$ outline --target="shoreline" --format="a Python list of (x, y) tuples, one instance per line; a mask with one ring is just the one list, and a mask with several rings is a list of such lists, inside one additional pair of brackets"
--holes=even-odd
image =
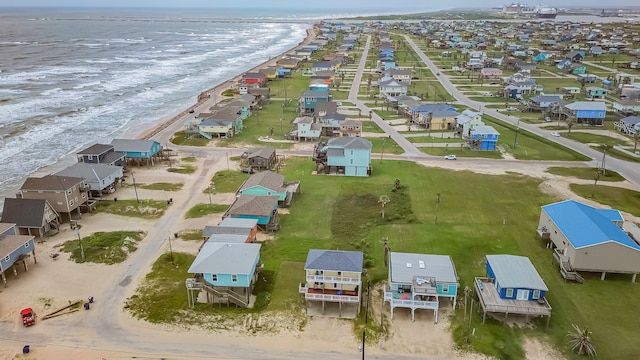
[[(269, 58), (257, 65), (241, 72), (195, 95), (195, 103), (185, 109), (177, 109), (173, 112), (160, 117), (146, 124), (141, 124), (133, 128), (129, 129), (123, 138), (140, 139), (149, 140), (156, 137), (164, 131), (179, 123), (179, 119), (183, 119), (191, 113), (188, 112), (208, 103), (212, 106), (225, 98), (220, 95), (225, 90), (233, 87), (242, 78), (243, 74), (262, 68), (284, 57), (289, 53), (307, 44), (315, 38), (314, 27), (312, 23), (306, 31), (306, 36), (296, 45), (286, 50), (275, 56)], [(8, 184), (7, 188), (0, 192), (0, 212), (5, 198), (14, 197), (20, 186), (28, 177), (35, 176), (42, 176), (59, 171), (77, 162), (75, 152), (71, 152), (66, 155), (46, 165), (42, 166), (27, 174), (24, 174), (21, 179), (17, 180), (14, 185)], [(161, 145), (169, 147), (169, 135), (166, 142), (160, 141)], [(207, 96), (208, 92), (218, 95), (213, 98)]]
[[(155, 137), (165, 130), (176, 124), (179, 120), (189, 115), (189, 111), (194, 110), (208, 102), (213, 106), (225, 98), (220, 94), (228, 89), (233, 88), (242, 78), (245, 73), (256, 71), (277, 61), (283, 58), (289, 53), (304, 46), (315, 39), (314, 25), (306, 31), (306, 35), (304, 39), (294, 47), (290, 48), (275, 56), (271, 57), (263, 62), (232, 77), (198, 94), (196, 103), (181, 111), (174, 115), (169, 115), (161, 119), (156, 122), (152, 123), (151, 127), (134, 135), (134, 138), (149, 140)], [(209, 96), (211, 93), (215, 94), (213, 98)]]

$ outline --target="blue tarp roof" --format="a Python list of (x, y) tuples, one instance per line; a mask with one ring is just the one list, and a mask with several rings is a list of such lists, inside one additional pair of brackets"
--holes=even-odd
[(578, 202), (574, 200), (568, 200), (543, 206), (542, 209), (558, 227), (561, 231), (576, 249), (597, 245), (612, 241), (634, 249), (640, 251), (640, 246), (626, 234), (624, 230), (617, 226), (613, 221), (622, 221), (623, 219), (619, 211), (607, 209), (598, 209)]

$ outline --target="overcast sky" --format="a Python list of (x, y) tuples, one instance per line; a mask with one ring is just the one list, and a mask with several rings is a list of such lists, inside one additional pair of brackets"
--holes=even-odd
[[(403, 11), (412, 10), (431, 11), (437, 9), (443, 9), (459, 7), (489, 7), (502, 5), (512, 1), (501, 0), (450, 0), (444, 1), (422, 0), (402, 0), (398, 1), (380, 0), (324, 0), (320, 1), (306, 0), (235, 0), (231, 1), (219, 0), (0, 0), (0, 7), (44, 6), (48, 7), (63, 6), (102, 7), (140, 7), (219, 8), (270, 8), (321, 9), (330, 11), (335, 10), (361, 8), (365, 13), (367, 8), (376, 9), (385, 9)], [(542, 2), (556, 7), (567, 6), (588, 6), (599, 7), (604, 5), (609, 6), (625, 6), (640, 5), (637, 0), (563, 0), (545, 1), (535, 0), (527, 2), (532, 5)], [(513, 1), (514, 2), (528, 3), (523, 0)]]

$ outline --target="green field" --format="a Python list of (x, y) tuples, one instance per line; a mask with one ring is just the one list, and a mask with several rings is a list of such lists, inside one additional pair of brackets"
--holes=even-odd
[[(282, 173), (285, 177), (300, 179), (306, 190), (295, 198), (288, 214), (280, 216), (281, 228), (274, 241), (263, 242), (261, 253), (264, 268), (260, 273), (259, 287), (255, 290), (258, 300), (254, 308), (228, 311), (203, 305), (191, 310), (185, 309), (184, 270), (175, 275), (165, 255), (154, 265), (165, 269), (151, 272), (146, 281), (128, 303), (135, 315), (156, 322), (171, 322), (202, 315), (223, 314), (236, 317), (267, 310), (293, 311), (292, 316), (300, 316), (300, 297), (296, 290), (301, 277), (301, 267), (310, 248), (354, 250), (363, 251), (369, 279), (374, 283), (385, 280), (388, 272), (383, 263), (383, 237), (388, 237), (392, 251), (441, 254), (452, 255), (460, 280), (461, 289), (472, 284), (473, 277), (485, 275), (483, 260), (486, 254), (515, 254), (529, 256), (549, 288), (547, 297), (553, 308), (551, 326), (548, 330), (535, 319), (532, 327), (512, 328), (489, 318), (486, 324), (481, 324), (480, 317), (475, 313), (471, 326), (476, 330), (468, 348), (502, 359), (523, 358), (522, 338), (529, 337), (547, 339), (569, 358), (565, 335), (573, 322), (593, 330), (593, 341), (601, 359), (632, 359), (640, 356), (634, 337), (640, 330), (635, 314), (635, 305), (640, 289), (630, 282), (630, 276), (609, 274), (606, 281), (599, 280), (599, 275), (585, 274), (585, 284), (565, 283), (552, 263), (550, 250), (536, 236), (535, 231), (540, 214), (540, 206), (558, 200), (540, 190), (540, 180), (514, 174), (495, 176), (423, 167), (410, 162), (376, 161), (372, 176), (367, 179), (311, 175), (315, 165), (306, 158), (291, 158)], [(610, 201), (615, 206), (618, 201), (626, 201), (618, 207), (636, 214), (640, 211), (640, 198), (637, 192), (605, 196), (605, 187), (598, 186), (595, 198)], [(463, 315), (459, 309), (452, 317), (452, 332), (461, 347), (465, 349)], [(385, 207), (385, 218), (381, 219), (378, 198), (386, 194), (391, 200)], [(180, 258), (181, 269), (187, 268), (190, 260)], [(166, 295), (170, 287), (175, 287), (177, 295)], [(394, 183), (396, 178), (400, 180), (401, 188), (395, 191)], [(166, 277), (171, 279), (165, 287), (158, 287)], [(623, 292), (627, 296), (602, 296)], [(151, 301), (157, 305), (144, 307), (145, 301)], [(441, 198), (436, 211), (437, 193)]]

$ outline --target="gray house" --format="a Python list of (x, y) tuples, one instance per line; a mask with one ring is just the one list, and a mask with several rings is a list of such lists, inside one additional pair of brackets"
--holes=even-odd
[(13, 273), (17, 278), (17, 269), (13, 266), (18, 262), (22, 261), (26, 271), (28, 271), (27, 260), (32, 255), (36, 264), (35, 246), (34, 237), (29, 235), (18, 235), (15, 224), (9, 223), (0, 223), (0, 275), (6, 287), (7, 283), (5, 272), (9, 269), (13, 268)]
[(107, 144), (94, 144), (84, 149), (77, 153), (78, 162), (91, 163), (98, 163), (116, 166), (124, 166), (126, 162), (126, 154), (123, 152), (116, 152), (113, 145)]
[(104, 193), (109, 193), (115, 191), (116, 186), (123, 177), (123, 168), (119, 166), (115, 166), (103, 164), (77, 163), (57, 173), (54, 175), (80, 178), (84, 179), (93, 194), (97, 194), (98, 196)]
[(59, 214), (47, 200), (41, 199), (5, 198), (0, 222), (16, 224), (17, 234), (22, 235), (37, 235), (41, 238), (48, 234), (55, 233), (59, 231), (61, 219)]

